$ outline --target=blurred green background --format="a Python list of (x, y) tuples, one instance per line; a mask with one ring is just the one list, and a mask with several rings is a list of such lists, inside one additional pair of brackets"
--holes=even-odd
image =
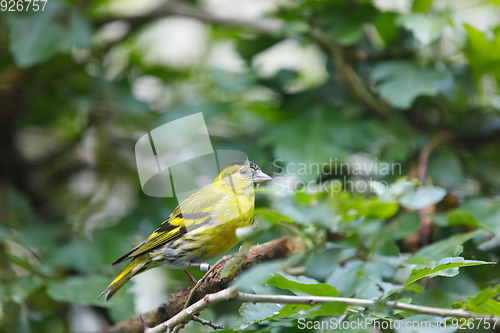
[[(469, 306), (467, 299), (484, 289), (490, 300), (500, 290), (487, 288), (500, 284), (500, 268), (489, 265), (448, 272), (443, 276), (417, 282), (414, 289), (400, 289), (414, 263), (433, 265), (444, 257), (458, 257), (463, 247), (463, 258), (497, 262), (500, 250), (500, 0), (258, 0), (148, 1), (94, 0), (38, 2), (40, 10), (26, 9), (28, 2), (2, 0), (0, 8), (0, 332), (92, 332), (154, 308), (188, 282), (182, 271), (155, 268), (131, 281), (109, 303), (95, 299), (117, 272), (108, 265), (146, 237), (176, 208), (176, 199), (148, 197), (142, 193), (135, 164), (134, 145), (143, 134), (165, 123), (202, 111), (214, 148), (242, 150), (266, 172), (278, 179), (257, 197), (256, 231), (260, 243), (285, 234), (299, 234), (313, 244), (298, 266), (306, 276), (334, 285), (343, 297), (413, 299), (413, 303), (440, 307)], [(244, 326), (235, 308), (221, 304), (204, 312), (204, 317), (230, 328)], [(399, 163), (401, 172), (387, 174), (345, 171), (354, 164)], [(250, 326), (276, 332), (294, 331), (296, 317)], [(329, 171), (342, 162), (344, 172), (300, 172), (297, 163), (329, 163)], [(392, 184), (393, 197), (378, 196), (366, 186), (368, 179)], [(417, 177), (429, 192), (413, 192), (415, 184), (399, 179)], [(185, 331), (212, 331), (207, 327), (191, 322)], [(500, 315), (500, 306), (494, 300), (487, 313)], [(310, 189), (327, 181), (330, 191)], [(276, 174), (287, 165), (290, 174)], [(330, 184), (344, 187), (335, 192)], [(366, 184), (361, 191), (354, 184)], [(191, 270), (199, 278), (202, 272)]]

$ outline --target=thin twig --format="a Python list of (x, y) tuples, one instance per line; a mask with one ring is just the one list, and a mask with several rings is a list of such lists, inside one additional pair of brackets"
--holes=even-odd
[(194, 321), (196, 321), (204, 325), (212, 327), (215, 330), (220, 329), (224, 329), (224, 326), (216, 324), (211, 321), (206, 320), (199, 317), (195, 315), (193, 315), (191, 319)]

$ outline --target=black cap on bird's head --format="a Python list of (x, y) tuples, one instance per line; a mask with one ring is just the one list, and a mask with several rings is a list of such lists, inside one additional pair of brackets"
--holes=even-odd
[[(253, 176), (253, 183), (256, 184), (272, 179), (270, 176), (262, 172), (260, 168), (254, 163), (250, 161), (246, 160), (247, 161), (236, 161), (229, 164), (224, 170), (228, 170), (231, 174), (237, 171), (244, 175), (245, 175), (249, 167), (253, 172), (248, 173), (248, 177)], [(238, 168), (232, 168), (236, 166)], [(225, 172), (223, 171), (221, 174)]]
[(238, 165), (242, 166), (244, 165), (248, 166), (254, 170), (256, 169), (260, 169), (256, 164), (250, 161), (246, 160), (247, 161), (236, 161), (229, 164), (228, 166)]

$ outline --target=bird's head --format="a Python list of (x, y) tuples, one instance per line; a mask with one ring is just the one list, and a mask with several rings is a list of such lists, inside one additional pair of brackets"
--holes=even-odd
[(219, 176), (221, 180), (227, 177), (231, 177), (233, 182), (239, 184), (246, 184), (256, 186), (265, 181), (273, 179), (268, 175), (261, 171), (261, 170), (255, 163), (248, 161), (237, 161), (230, 164), (223, 170)]

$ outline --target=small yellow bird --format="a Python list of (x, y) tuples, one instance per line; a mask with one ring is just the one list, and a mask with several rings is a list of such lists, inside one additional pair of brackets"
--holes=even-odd
[(255, 201), (255, 194), (254, 189), (259, 183), (273, 179), (261, 171), (257, 165), (248, 161), (237, 161), (228, 165), (212, 183), (202, 188), (181, 203), (173, 212), (146, 240), (112, 263), (111, 267), (117, 265), (127, 260), (131, 260), (98, 298), (107, 293), (106, 300), (110, 299), (130, 278), (149, 269), (160, 266), (184, 270), (192, 282), (196, 282), (186, 269), (189, 265), (207, 269), (209, 266), (206, 262), (222, 254), (237, 244), (238, 239), (235, 233), (236, 228), (251, 225), (254, 218), (253, 214)]

